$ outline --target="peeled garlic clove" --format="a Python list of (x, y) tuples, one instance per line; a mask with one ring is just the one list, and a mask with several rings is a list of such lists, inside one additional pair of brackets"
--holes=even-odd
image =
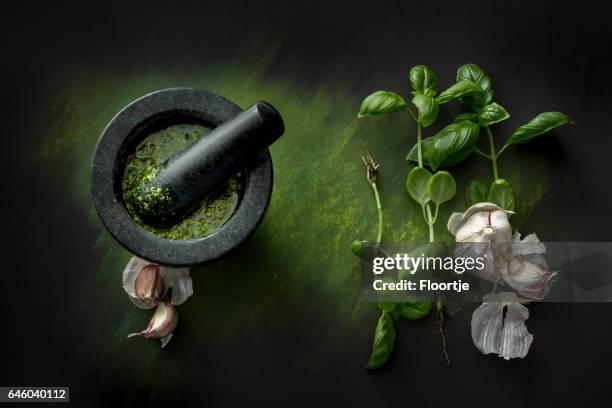
[(162, 289), (162, 283), (159, 265), (150, 263), (141, 268), (135, 280), (134, 289), (136, 296), (140, 299), (146, 301), (153, 301), (158, 300)]
[[(130, 259), (123, 272), (123, 287), (132, 302), (138, 307), (144, 309), (150, 309), (158, 305), (161, 300), (166, 294), (167, 288), (163, 281), (162, 270), (165, 268), (135, 256)], [(155, 277), (155, 271), (157, 271), (157, 275), (159, 279)]]
[(169, 342), (178, 323), (178, 313), (174, 307), (168, 302), (162, 302), (157, 307), (146, 329), (140, 332), (129, 334), (128, 338), (139, 336), (149, 339), (160, 339), (162, 343), (162, 349)]
[(500, 293), (500, 300), (505, 297), (504, 301), (486, 301), (474, 311), (471, 323), (472, 338), (475, 345), (483, 354), (495, 354), (507, 360), (514, 358), (524, 358), (528, 353), (533, 337), (527, 330), (525, 323), (529, 316), (528, 308), (519, 303), (514, 293)]

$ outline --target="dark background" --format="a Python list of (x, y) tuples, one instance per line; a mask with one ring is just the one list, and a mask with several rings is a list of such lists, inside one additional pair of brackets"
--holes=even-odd
[[(555, 180), (544, 200), (529, 218), (533, 231), (553, 223), (549, 241), (609, 241), (612, 228), (610, 174), (612, 91), (608, 61), (611, 30), (607, 13), (589, 2), (457, 2), (445, 5), (435, 2), (277, 2), (222, 1), (155, 4), (68, 3), (56, 2), (49, 8), (22, 2), (3, 12), (2, 36), (3, 106), (2, 208), (5, 237), (2, 244), (5, 262), (2, 280), (3, 329), (0, 333), (0, 385), (71, 385), (74, 405), (85, 406), (130, 403), (197, 405), (195, 400), (212, 405), (352, 405), (397, 404), (414, 406), (447, 404), (604, 405), (608, 398), (612, 306), (605, 304), (537, 304), (538, 318), (529, 321), (529, 329), (548, 341), (536, 341), (529, 359), (507, 363), (492, 357), (478, 356), (468, 337), (458, 337), (453, 346), (453, 366), (446, 368), (430, 357), (439, 345), (411, 336), (409, 327), (401, 330), (404, 339), (386, 368), (368, 373), (362, 366), (371, 338), (347, 338), (346, 354), (330, 356), (327, 369), (314, 375), (296, 372), (293, 361), (274, 361), (276, 343), (262, 344), (267, 353), (246, 360), (228, 350), (220, 350), (218, 377), (204, 380), (201, 389), (177, 389), (176, 395), (158, 395), (143, 387), (128, 393), (120, 384), (101, 384), (96, 379), (97, 367), (86, 367), (72, 351), (84, 335), (72, 317), (70, 296), (99, 261), (88, 252), (96, 238), (96, 230), (80, 218), (80, 212), (59, 204), (61, 192), (45, 183), (45, 169), (25, 165), (23, 159), (50, 118), (38, 115), (70, 68), (141, 66), (178, 64), (195, 49), (201, 50), (202, 62), (222, 56), (258, 29), (285, 32), (286, 38), (279, 53), (279, 70), (284, 59), (299, 59), (303, 63), (296, 67), (306, 83), (329, 79), (337, 65), (361, 67), (354, 93), (362, 96), (381, 86), (380, 72), (393, 84), (406, 83), (408, 67), (420, 62), (436, 67), (455, 67), (468, 61), (479, 62), (495, 80), (496, 92), (515, 102), (514, 115), (527, 118), (538, 108), (568, 112), (578, 124), (570, 137), (536, 144), (537, 149), (550, 158)], [(295, 318), (296, 345), (317, 340), (305, 323)], [(245, 365), (258, 367), (262, 375), (245, 377), (240, 375)], [(184, 377), (197, 378), (202, 372), (198, 366), (185, 366)], [(467, 327), (470, 316), (464, 313), (455, 327)], [(371, 67), (379, 76), (373, 80), (362, 67)], [(452, 79), (452, 70), (439, 74), (446, 83)], [(31, 217), (32, 212), (43, 214), (43, 220)], [(241, 346), (248, 349), (250, 339), (245, 337)]]

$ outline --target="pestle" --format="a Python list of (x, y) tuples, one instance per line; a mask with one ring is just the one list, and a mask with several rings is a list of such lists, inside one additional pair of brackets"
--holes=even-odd
[(216, 187), (224, 182), (247, 165), (250, 159), (257, 158), (260, 153), (278, 139), (284, 133), (284, 123), (278, 111), (271, 105), (262, 101), (258, 101), (229, 121), (221, 124), (189, 147), (166, 160), (161, 166), (154, 168), (142, 175), (133, 195), (129, 197), (139, 215), (153, 223), (160, 224), (166, 223), (175, 219), (201, 200)]

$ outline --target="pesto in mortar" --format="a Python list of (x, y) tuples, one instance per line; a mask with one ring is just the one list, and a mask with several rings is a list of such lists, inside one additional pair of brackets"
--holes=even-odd
[(239, 203), (243, 190), (244, 182), (242, 173), (238, 173), (216, 189), (198, 204), (175, 224), (167, 227), (161, 227), (149, 225), (137, 214), (129, 198), (133, 196), (134, 189), (142, 178), (156, 169), (166, 160), (173, 155), (184, 149), (207, 133), (210, 129), (202, 125), (196, 124), (182, 124), (171, 126), (151, 134), (139, 143), (134, 150), (127, 155), (122, 184), (122, 188), (125, 206), (130, 214), (136, 222), (149, 232), (160, 237), (173, 240), (184, 240), (201, 238), (211, 234), (218, 230), (231, 218)]

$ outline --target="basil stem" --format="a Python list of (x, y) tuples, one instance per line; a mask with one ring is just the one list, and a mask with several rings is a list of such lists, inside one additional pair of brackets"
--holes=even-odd
[(377, 207), (378, 215), (378, 224), (377, 243), (381, 243), (382, 239), (383, 231), (383, 214), (381, 202), (379, 193), (376, 182), (372, 182), (374, 183), (370, 183), (374, 193)]
[(497, 156), (495, 151), (495, 147), (493, 135), (489, 127), (490, 126), (485, 126), (488, 135), (490, 147), (490, 152), (489, 159), (491, 160), (494, 180), (495, 181), (499, 179), (499, 173), (497, 163)]
[(417, 141), (418, 161), (418, 166), (422, 168), (423, 167), (422, 148), (422, 127), (420, 123), (417, 123), (418, 128), (417, 133)]

